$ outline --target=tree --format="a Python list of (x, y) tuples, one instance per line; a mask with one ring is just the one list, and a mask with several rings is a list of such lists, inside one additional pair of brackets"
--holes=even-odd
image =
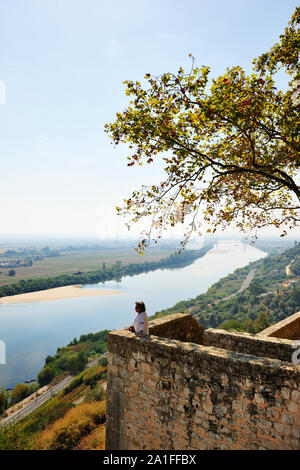
[(78, 341), (76, 337), (74, 337), (74, 339), (70, 342), (68, 346), (75, 345), (79, 344), (78, 343)]
[(55, 376), (55, 371), (48, 366), (47, 366), (43, 368), (38, 375), (38, 382), (41, 387), (45, 385), (50, 383), (51, 381)]
[(87, 365), (88, 359), (85, 353), (81, 351), (81, 352), (78, 353), (77, 362), (78, 366), (78, 370), (79, 372), (85, 369), (86, 365)]
[(69, 371), (71, 375), (76, 375), (77, 372), (79, 372), (78, 367), (77, 357), (73, 356), (69, 358), (67, 368), (68, 366), (68, 371)]
[(11, 269), (10, 271), (9, 269), (8, 275), (11, 276), (15, 276), (16, 273), (15, 270)]
[(56, 359), (52, 356), (48, 355), (45, 360), (45, 363), (46, 365), (54, 361)]
[(270, 326), (270, 320), (267, 313), (264, 311), (260, 311), (254, 323), (255, 323), (255, 333), (256, 333), (265, 329)]
[(8, 394), (3, 387), (0, 390), (0, 416), (2, 415), (7, 408), (8, 406)]
[(72, 375), (74, 375), (82, 371), (85, 367), (88, 361), (86, 356), (84, 352), (79, 352), (79, 353), (70, 357), (68, 361), (67, 368)]
[(246, 331), (253, 334), (255, 333), (255, 329), (253, 325), (253, 321), (249, 318), (246, 318), (242, 325), (243, 331)]
[[(300, 190), (296, 178), (300, 164), (299, 157), (299, 132), (298, 115), (300, 86), (298, 65), (300, 8), (297, 8), (285, 32), (271, 50), (254, 60), (253, 73), (248, 76), (241, 67), (228, 68), (226, 74), (212, 80), (209, 90), (209, 67), (194, 68), (194, 57), (191, 71), (187, 75), (181, 67), (177, 74), (167, 73), (155, 78), (146, 73), (147, 86), (143, 87), (140, 82), (126, 81), (126, 94), (132, 97), (129, 106), (122, 112), (117, 113), (116, 122), (105, 125), (105, 130), (116, 144), (122, 143), (129, 144), (128, 166), (150, 164), (161, 155), (165, 165), (166, 179), (149, 187), (143, 186), (126, 199), (123, 207), (117, 207), (117, 212), (129, 217), (128, 228), (133, 223), (145, 218), (148, 224), (137, 250), (142, 254), (157, 229), (154, 240), (161, 237), (161, 231), (180, 222), (185, 224), (186, 230), (182, 244), (183, 248), (193, 231), (213, 233), (219, 228), (225, 230), (230, 224), (257, 239), (257, 230), (268, 225), (280, 229), (282, 237), (299, 222)], [(275, 85), (275, 74), (281, 67), (292, 76), (288, 91), (278, 90)]]
[(248, 290), (249, 288), (249, 292), (254, 298), (256, 302), (261, 294), (266, 292), (266, 290), (257, 279), (253, 279), (250, 284)]
[(11, 403), (14, 404), (18, 403), (19, 402), (28, 396), (28, 390), (27, 386), (24, 383), (20, 383), (14, 387), (11, 393)]

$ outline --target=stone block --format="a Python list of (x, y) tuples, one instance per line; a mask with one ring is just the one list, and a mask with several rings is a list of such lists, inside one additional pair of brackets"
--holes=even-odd
[(296, 390), (293, 390), (291, 394), (291, 398), (295, 403), (300, 404), (300, 391)]

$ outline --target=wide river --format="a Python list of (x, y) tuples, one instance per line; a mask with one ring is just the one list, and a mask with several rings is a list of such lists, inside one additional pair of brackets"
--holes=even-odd
[(251, 246), (235, 242), (219, 242), (212, 250), (189, 266), (181, 268), (165, 269), (125, 277), (119, 282), (113, 281), (92, 285), (83, 286), (89, 289), (96, 288), (113, 289), (123, 292), (119, 295), (113, 295), (46, 301), (31, 303), (4, 305), (0, 305), (0, 340), (4, 341), (6, 346), (6, 364), (0, 364), (0, 386), (11, 387), (28, 379), (35, 378), (43, 366), (47, 355), (53, 355), (58, 347), (65, 346), (75, 337), (91, 332), (95, 332), (105, 329), (118, 329), (129, 325), (135, 315), (134, 304), (135, 300), (143, 300), (146, 305), (148, 315), (152, 315), (156, 312), (165, 308), (171, 307), (180, 300), (187, 300), (207, 291), (210, 286), (221, 278), (231, 273), (237, 268), (245, 266), (250, 262), (268, 256), (263, 251)]

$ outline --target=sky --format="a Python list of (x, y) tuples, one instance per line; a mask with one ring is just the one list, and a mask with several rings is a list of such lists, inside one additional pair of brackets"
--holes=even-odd
[[(278, 39), (298, 4), (297, 0), (128, 0), (115, 0), (110, 2), (98, 0), (0, 0), (0, 205), (1, 209), (0, 234), (58, 234), (108, 236), (125, 236), (120, 219), (115, 217), (113, 208), (141, 184), (152, 184), (161, 180), (163, 166), (158, 162), (145, 168), (127, 167), (126, 148), (114, 147), (104, 130), (104, 124), (113, 121), (116, 113), (122, 111), (128, 103), (123, 83), (125, 79), (142, 80), (146, 73), (157, 75), (167, 72), (176, 72), (181, 65), (188, 71), (190, 65), (189, 52), (195, 57), (198, 65), (210, 65), (213, 77), (224, 73), (227, 66), (239, 65), (250, 71), (252, 59), (269, 49)], [(286, 77), (280, 77), (278, 85), (286, 86)]]

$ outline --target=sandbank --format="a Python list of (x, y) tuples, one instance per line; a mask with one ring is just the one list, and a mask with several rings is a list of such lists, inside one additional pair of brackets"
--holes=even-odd
[(57, 300), (80, 297), (101, 296), (106, 295), (110, 295), (121, 294), (122, 292), (113, 290), (99, 289), (87, 289), (81, 288), (81, 285), (71, 285), (38, 291), (19, 294), (10, 296), (0, 297), (0, 304), (11, 304), (33, 302), (48, 301), (53, 300)]

